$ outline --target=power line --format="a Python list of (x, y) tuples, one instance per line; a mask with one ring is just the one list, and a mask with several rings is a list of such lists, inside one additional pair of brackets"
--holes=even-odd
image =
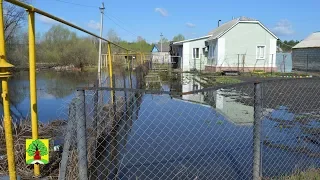
[(109, 16), (105, 14), (103, 15), (105, 16), (113, 22), (118, 26), (127, 32), (134, 36), (138, 36), (136, 34), (132, 32), (125, 28), (115, 21)]
[[(114, 20), (116, 20), (123, 24), (125, 24), (124, 22), (114, 16), (109, 13), (108, 14), (107, 16), (104, 12), (103, 15), (109, 19), (118, 26), (122, 29), (130, 34), (135, 37), (139, 36), (135, 33), (131, 31), (130, 31), (126, 28), (121, 25)], [(69, 4), (85, 7), (92, 8), (100, 8), (97, 6), (95, 6), (83, 4), (75, 3), (67, 1), (61, 0), (54, 0), (52, 1), (56, 1)]]
[[(113, 20), (114, 19), (118, 21), (123, 24), (126, 24), (118, 18), (117, 18), (109, 13), (106, 13), (109, 15), (104, 14), (104, 15), (118, 26), (125, 31), (131, 34), (132, 36), (136, 37), (140, 36), (135, 33), (131, 31), (130, 31), (122, 26), (120, 24)], [(148, 42), (148, 39), (147, 39), (143, 37), (144, 40)], [(150, 40), (149, 42), (151, 42)]]
[(71, 4), (84, 7), (93, 8), (100, 8), (97, 6), (87, 5), (83, 4), (75, 3), (67, 1), (59, 0), (54, 0), (52, 1), (56, 1), (64, 3)]

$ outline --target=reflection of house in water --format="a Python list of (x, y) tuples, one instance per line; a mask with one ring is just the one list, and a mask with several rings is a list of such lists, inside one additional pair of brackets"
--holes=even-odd
[[(229, 89), (220, 89), (218, 90), (210, 90), (202, 92), (196, 93), (184, 94), (176, 98), (191, 102), (202, 104), (207, 104), (214, 108), (218, 112), (225, 116), (229, 120), (236, 124), (252, 124), (253, 120), (254, 109), (253, 106), (246, 105), (238, 101), (239, 99), (250, 100), (252, 101), (252, 98), (239, 92), (235, 90)], [(171, 91), (177, 92), (178, 90), (183, 93), (189, 92), (202, 89), (200, 82), (201, 82), (199, 77), (192, 74), (181, 74), (181, 83), (177, 84), (171, 84)]]
[(230, 90), (226, 91), (222, 89), (217, 90), (213, 92), (211, 96), (209, 94), (206, 96), (210, 103), (214, 98), (215, 102), (215, 106), (213, 106), (215, 109), (229, 120), (236, 124), (249, 124), (253, 123), (254, 116), (254, 107), (243, 104), (239, 102), (237, 102), (237, 99), (241, 98), (250, 99), (250, 97), (245, 95), (240, 95), (240, 93), (235, 91)]
[[(171, 92), (184, 93), (202, 89), (203, 88), (200, 83), (200, 77), (197, 76), (193, 74), (185, 73), (178, 73), (174, 75), (173, 78), (172, 82), (170, 84), (170, 90)], [(203, 93), (195, 93), (193, 94), (185, 94), (177, 96), (175, 94), (173, 97), (181, 99), (187, 101), (199, 103), (204, 103), (204, 97)]]
[[(200, 82), (200, 78), (197, 76), (192, 75), (194, 74), (186, 74), (183, 76), (182, 83), (182, 91), (183, 93), (197, 90), (202, 89), (202, 88), (199, 82)], [(194, 102), (204, 103), (204, 95), (201, 93), (193, 93), (195, 94), (182, 95), (182, 99), (185, 100), (189, 101)]]

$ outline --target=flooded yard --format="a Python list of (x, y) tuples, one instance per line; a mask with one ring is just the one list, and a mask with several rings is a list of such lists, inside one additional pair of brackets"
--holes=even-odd
[[(116, 146), (116, 155), (106, 150), (102, 157), (113, 157), (104, 161), (109, 164), (115, 164), (108, 176), (126, 179), (252, 179), (253, 148), (254, 100), (255, 91), (253, 83), (246, 83), (247, 80), (236, 77), (228, 77), (200, 76), (189, 73), (173, 73), (169, 76), (161, 76), (161, 86), (157, 88), (168, 93), (150, 93), (144, 90), (127, 92), (119, 90), (115, 94), (116, 99), (125, 99), (125, 105), (121, 106), (126, 115), (119, 119), (115, 135), (116, 145), (111, 142), (107, 141), (104, 148), (108, 149)], [(261, 83), (263, 101), (262, 106), (261, 159), (262, 177), (276, 177), (310, 169), (320, 167), (320, 143), (319, 139), (320, 127), (320, 86), (319, 79), (312, 78), (306, 79), (269, 81)], [(75, 95), (76, 87), (87, 86), (93, 86), (96, 77), (96, 73), (85, 72), (84, 74), (71, 73), (63, 74), (40, 72), (38, 76), (38, 97), (39, 121), (46, 122), (58, 119), (68, 119), (68, 104)], [(29, 109), (29, 86), (27, 76), (23, 75), (13, 77), (9, 85), (17, 91), (11, 98), (16, 116), (28, 117)], [(117, 75), (116, 88), (135, 88), (139, 84), (134, 73), (128, 74), (122, 75)], [(90, 127), (94, 119), (93, 109), (93, 91), (86, 91), (87, 122)], [(104, 90), (99, 92), (105, 104), (110, 103), (110, 91)], [(107, 75), (103, 74), (104, 79), (103, 84), (107, 86), (109, 82)], [(220, 88), (205, 89), (213, 85)], [(106, 179), (105, 175), (97, 179)]]

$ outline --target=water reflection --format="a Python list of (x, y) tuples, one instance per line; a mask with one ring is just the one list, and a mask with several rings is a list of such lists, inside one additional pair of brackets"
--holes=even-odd
[[(96, 81), (97, 74), (95, 71), (75, 72), (40, 71), (37, 74), (37, 89), (39, 120), (43, 122), (59, 119), (67, 119), (67, 108), (68, 104), (74, 96), (77, 87), (89, 86), (93, 86)], [(30, 111), (30, 103), (29, 76), (28, 72), (15, 72), (9, 82), (11, 109), (13, 118), (20, 119), (28, 118)], [(123, 81), (122, 74), (116, 72), (116, 87), (123, 87)], [(109, 79), (106, 71), (102, 71), (103, 86), (109, 86)], [(127, 87), (129, 87), (130, 83), (129, 73), (126, 73), (126, 79)], [(135, 75), (131, 74), (131, 81), (135, 86)], [(0, 113), (3, 113), (1, 107)]]
[[(252, 100), (252, 97), (240, 91), (231, 88), (229, 89), (224, 89), (212, 90), (189, 94), (180, 96), (175, 98), (180, 98), (183, 100), (192, 102), (197, 103), (210, 105), (212, 107), (227, 118), (227, 119), (236, 124), (253, 124), (253, 106), (248, 105), (244, 103), (239, 102), (239, 99), (243, 99)], [(203, 88), (201, 85), (201, 78), (194, 74), (186, 73), (182, 73), (176, 76), (180, 76), (181, 82), (172, 82), (170, 87), (171, 87), (170, 91), (176, 92), (180, 90), (180, 93), (184, 93), (193, 91), (198, 90)]]

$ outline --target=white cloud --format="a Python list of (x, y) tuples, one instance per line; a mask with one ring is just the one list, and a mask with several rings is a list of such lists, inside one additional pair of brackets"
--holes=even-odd
[(38, 17), (39, 21), (45, 24), (53, 25), (54, 24), (58, 23), (58, 22), (52, 19), (45, 16), (39, 15)]
[(281, 36), (286, 36), (291, 35), (295, 32), (294, 31), (292, 27), (292, 25), (288, 20), (284, 19), (282, 20), (281, 20), (277, 23), (275, 27), (272, 28), (272, 30), (276, 35)]
[(100, 23), (93, 20), (90, 20), (88, 24), (88, 27), (95, 30), (99, 30), (100, 28)]
[(196, 27), (196, 25), (192, 23), (188, 22), (187, 24), (186, 22), (186, 26), (192, 28)]
[(157, 12), (161, 14), (161, 15), (165, 17), (168, 16), (168, 13), (165, 9), (161, 8), (155, 8), (155, 12)]

